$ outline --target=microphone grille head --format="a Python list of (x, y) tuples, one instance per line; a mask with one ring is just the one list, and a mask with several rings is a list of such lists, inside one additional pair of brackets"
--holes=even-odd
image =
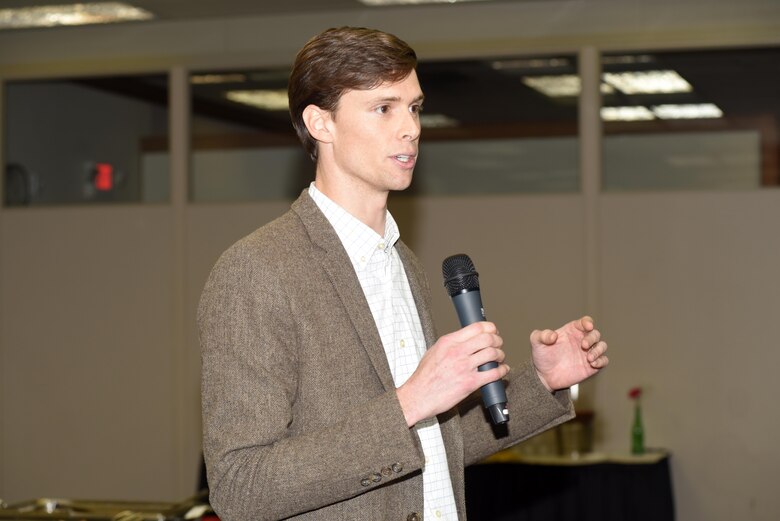
[(442, 272), (444, 280), (444, 284), (451, 298), (465, 291), (478, 290), (479, 286), (478, 274), (471, 259), (465, 254), (457, 254), (446, 258), (442, 264)]

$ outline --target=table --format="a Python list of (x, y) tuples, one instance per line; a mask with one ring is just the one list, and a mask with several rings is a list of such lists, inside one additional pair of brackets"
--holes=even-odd
[(671, 477), (668, 453), (655, 453), (641, 456), (612, 457), (591, 455), (578, 458), (558, 457), (499, 457), (465, 469), (467, 514), (469, 521), (673, 521), (675, 517)]

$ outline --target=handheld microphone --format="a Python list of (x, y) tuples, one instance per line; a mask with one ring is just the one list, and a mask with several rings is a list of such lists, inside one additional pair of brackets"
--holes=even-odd
[[(486, 320), (481, 298), (478, 276), (473, 263), (466, 254), (456, 254), (445, 259), (442, 264), (442, 270), (445, 286), (452, 300), (462, 327), (469, 325), (473, 323)], [(509, 414), (506, 405), (507, 399), (503, 381), (499, 380), (481, 386), (481, 393), (484, 406), (489, 412), (492, 422), (496, 425), (505, 423), (509, 421)], [(478, 371), (485, 371), (497, 367), (498, 363), (493, 360), (478, 367)]]

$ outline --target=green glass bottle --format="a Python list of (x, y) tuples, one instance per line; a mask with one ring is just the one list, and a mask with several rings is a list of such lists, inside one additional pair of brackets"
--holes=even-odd
[(631, 431), (631, 454), (642, 454), (645, 452), (644, 439), (644, 431), (641, 414), (641, 410), (639, 400), (636, 400), (635, 405), (635, 410), (634, 419)]

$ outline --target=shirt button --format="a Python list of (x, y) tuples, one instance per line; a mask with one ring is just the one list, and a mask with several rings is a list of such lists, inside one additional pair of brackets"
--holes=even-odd
[(403, 468), (401, 464), (399, 463), (394, 463), (391, 467), (392, 471), (396, 473), (398, 473), (402, 472)]
[(369, 486), (371, 483), (371, 481), (367, 478), (365, 478), (361, 480), (361, 485), (365, 487)]
[(437, 518), (441, 518), (441, 514), (442, 515), (440, 510), (436, 510), (435, 513), (435, 514)]
[(384, 242), (380, 242), (378, 245), (378, 249), (381, 250), (383, 250), (385, 248), (385, 244)]
[(405, 347), (405, 340), (401, 339), (403, 340), (400, 340), (399, 344), (401, 348)]
[(360, 257), (360, 262), (365, 263), (366, 261), (365, 257), (363, 256)]

